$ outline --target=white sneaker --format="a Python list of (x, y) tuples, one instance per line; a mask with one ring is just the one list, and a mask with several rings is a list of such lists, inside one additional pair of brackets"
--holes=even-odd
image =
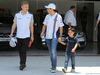
[(68, 69), (64, 68), (61, 70), (65, 73), (68, 71), (66, 70)]
[(56, 73), (56, 70), (54, 70), (50, 69), (51, 74), (52, 73)]
[(75, 69), (72, 69), (71, 72), (75, 72)]

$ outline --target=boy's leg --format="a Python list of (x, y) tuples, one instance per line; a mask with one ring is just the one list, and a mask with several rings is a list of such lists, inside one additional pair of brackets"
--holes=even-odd
[(62, 70), (65, 74), (67, 71), (68, 64), (70, 56), (70, 52), (65, 52), (65, 64), (63, 69)]
[(67, 69), (70, 56), (70, 52), (65, 52), (65, 61), (64, 68), (66, 68)]
[(75, 69), (75, 58), (76, 52), (72, 53), (71, 57), (71, 61), (72, 69)]

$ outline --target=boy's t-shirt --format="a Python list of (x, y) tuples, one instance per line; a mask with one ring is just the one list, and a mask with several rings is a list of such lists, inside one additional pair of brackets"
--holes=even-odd
[(65, 42), (66, 44), (67, 42), (66, 47), (66, 51), (70, 51), (70, 53), (73, 48), (74, 48), (75, 44), (78, 44), (78, 42), (77, 38), (73, 37), (74, 38), (66, 37)]

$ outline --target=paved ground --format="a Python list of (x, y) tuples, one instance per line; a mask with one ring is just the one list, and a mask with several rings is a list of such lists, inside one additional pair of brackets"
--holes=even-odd
[(90, 43), (83, 49), (77, 49), (76, 64), (76, 71), (77, 72), (73, 73), (70, 72), (71, 68), (71, 62), (69, 62), (68, 72), (66, 73), (64, 73), (61, 71), (63, 67), (65, 59), (64, 54), (64, 50), (57, 50), (58, 55), (57, 62), (58, 60), (57, 68), (57, 72), (55, 73), (50, 73), (49, 69), (51, 68), (49, 57), (48, 54), (49, 56), (48, 50), (41, 50), (30, 48), (32, 49), (28, 49), (27, 56), (28, 54), (27, 61), (27, 67), (22, 71), (19, 70), (19, 58), (18, 54), (19, 55), (17, 50), (1, 50), (0, 53), (0, 75), (100, 75), (100, 55), (97, 55), (97, 44), (95, 43)]
[(27, 67), (22, 71), (19, 70), (19, 57), (17, 56), (12, 56), (14, 57), (8, 56), (0, 56), (0, 75), (100, 75), (100, 56), (87, 56), (89, 57), (85, 56), (76, 56), (76, 71), (77, 72), (73, 73), (70, 72), (71, 68), (70, 61), (69, 63), (68, 72), (66, 73), (64, 73), (61, 71), (63, 67), (64, 63), (64, 56), (58, 56), (58, 60), (57, 71), (56, 73), (50, 73), (49, 68), (50, 70), (51, 65), (50, 67), (50, 63), (49, 56), (28, 56), (27, 59)]

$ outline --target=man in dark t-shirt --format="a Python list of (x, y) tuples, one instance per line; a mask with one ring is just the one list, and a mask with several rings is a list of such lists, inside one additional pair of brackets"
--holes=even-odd
[(82, 31), (85, 33), (86, 37), (87, 41), (88, 40), (87, 33), (87, 29), (86, 31), (87, 25), (87, 20), (88, 16), (87, 7), (83, 7), (83, 9), (80, 14), (80, 18), (82, 27)]

